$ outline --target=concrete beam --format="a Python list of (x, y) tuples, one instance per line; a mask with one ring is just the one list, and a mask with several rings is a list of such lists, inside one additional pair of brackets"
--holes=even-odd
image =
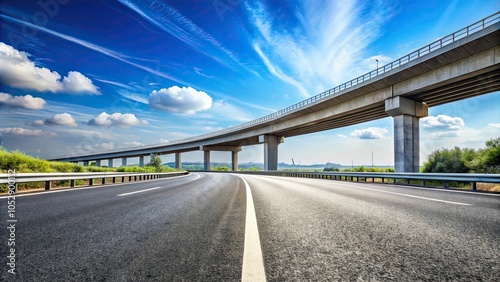
[(122, 159), (122, 166), (127, 166), (127, 159), (128, 158), (124, 157)]
[(210, 167), (210, 152), (209, 150), (205, 150), (204, 153), (204, 170), (208, 171), (211, 170)]
[(388, 114), (392, 116), (407, 115), (418, 117), (424, 117), (428, 116), (428, 106), (424, 103), (418, 102), (399, 96), (393, 98), (385, 100), (385, 110)]
[(175, 168), (177, 169), (181, 169), (182, 167), (182, 165), (181, 152), (176, 152), (175, 155)]
[(419, 158), (419, 119), (422, 117), (427, 116), (428, 112), (427, 106), (425, 103), (417, 102), (401, 97), (396, 97), (385, 101), (386, 112), (394, 117), (394, 154), (395, 172), (419, 172), (420, 165)]
[(270, 135), (260, 135), (259, 138), (259, 143), (264, 143), (264, 170), (268, 171), (271, 170), (278, 170), (278, 145), (284, 142), (284, 137), (280, 136)]
[(211, 145), (207, 146), (200, 146), (200, 150), (205, 151), (228, 151), (237, 152), (242, 151), (242, 146), (232, 146), (214, 145)]

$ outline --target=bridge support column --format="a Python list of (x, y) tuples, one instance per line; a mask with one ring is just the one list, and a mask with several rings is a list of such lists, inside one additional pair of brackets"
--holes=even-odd
[(113, 167), (113, 159), (109, 158), (111, 159), (108, 159), (108, 167), (111, 168)]
[(139, 156), (139, 167), (144, 167), (144, 156)]
[(232, 170), (234, 171), (238, 171), (238, 151), (233, 151), (231, 152), (232, 156)]
[(124, 157), (122, 159), (122, 166), (127, 166), (127, 159), (128, 158)]
[(284, 142), (284, 137), (280, 136), (270, 135), (260, 135), (259, 138), (259, 143), (264, 143), (264, 170), (268, 171), (273, 170), (278, 170), (278, 145)]
[(89, 161), (83, 161), (83, 166), (88, 166), (89, 165)]
[(176, 152), (175, 155), (175, 168), (177, 169), (181, 169), (182, 167), (182, 165), (181, 152)]
[(415, 101), (402, 97), (398, 96), (385, 101), (385, 111), (394, 118), (394, 154), (395, 172), (419, 172), (420, 165), (419, 156), (419, 119), (428, 115), (428, 106), (424, 103)]
[(204, 150), (204, 170), (206, 171), (210, 171), (210, 150)]
[(95, 166), (98, 167), (102, 166), (101, 165), (101, 160), (96, 160), (95, 162)]
[[(200, 150), (203, 150), (205, 153), (205, 170), (208, 170), (209, 170), (210, 155), (210, 151), (231, 151), (232, 167), (233, 172), (238, 170), (238, 152), (242, 150), (242, 146), (237, 146), (215, 145), (210, 145), (208, 146), (200, 146)], [(208, 169), (207, 168), (207, 153), (208, 155)]]

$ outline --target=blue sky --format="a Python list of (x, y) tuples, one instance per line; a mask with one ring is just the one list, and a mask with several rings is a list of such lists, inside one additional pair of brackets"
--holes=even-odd
[[(18, 149), (34, 156), (51, 157), (169, 142), (226, 128), (269, 114), (331, 88), (374, 69), (378, 59), (381, 66), (431, 42), (498, 11), (498, 1), (238, 1), (234, 0), (178, 1), (124, 0), (116, 1), (50, 0), (34, 1), (2, 0), (1, 5), (0, 66), (0, 141), (9, 150)], [(319, 133), (289, 138), (280, 146), (279, 161), (290, 163), (292, 158), (302, 164), (333, 162), (344, 164), (370, 164), (373, 151), (375, 165), (393, 164), (393, 120), (389, 118)], [(500, 93), (497, 92), (430, 109), (430, 117), (421, 120), (421, 162), (432, 150), (456, 146), (474, 148), (483, 147), (486, 140), (500, 136)], [(248, 146), (240, 154), (240, 162), (263, 162), (262, 146)], [(183, 154), (183, 161), (202, 161), (201, 151)], [(229, 153), (214, 153), (213, 161), (230, 161)], [(165, 156), (163, 161), (172, 161), (174, 156)]]

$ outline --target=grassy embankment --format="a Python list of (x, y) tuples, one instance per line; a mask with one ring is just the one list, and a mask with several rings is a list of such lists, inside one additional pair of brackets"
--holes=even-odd
[[(17, 173), (40, 173), (63, 172), (152, 172), (171, 172), (180, 171), (167, 166), (158, 168), (151, 166), (146, 166), (142, 167), (136, 166), (124, 166), (116, 168), (89, 166), (83, 166), (73, 163), (48, 161), (32, 157), (18, 151), (10, 152), (0, 149), (0, 173), (6, 173), (10, 170), (13, 170)], [(32, 183), (18, 183), (18, 190), (39, 189), (44, 189), (44, 183), (38, 182)], [(70, 181), (53, 181), (51, 186), (57, 188), (70, 186)], [(8, 188), (6, 184), (0, 184), (0, 193), (6, 193)], [(79, 186), (88, 184), (88, 180), (76, 180), (76, 185)], [(121, 183), (121, 178), (117, 178), (118, 183)], [(107, 183), (111, 181), (111, 179), (106, 179)], [(127, 182), (128, 178), (124, 180)]]

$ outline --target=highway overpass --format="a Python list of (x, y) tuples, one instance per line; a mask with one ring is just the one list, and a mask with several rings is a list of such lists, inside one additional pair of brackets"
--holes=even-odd
[(245, 146), (259, 144), (264, 145), (264, 162), (266, 170), (277, 170), (279, 144), (289, 137), (343, 127), (391, 116), (394, 118), (394, 140), (395, 170), (399, 172), (419, 172), (419, 119), (428, 115), (428, 108), (500, 90), (500, 11), (486, 18), (438, 40), (375, 70), (287, 108), (258, 119), (233, 127), (207, 134), (169, 143), (84, 154), (77, 154), (52, 159), (58, 161), (81, 162), (88, 165), (89, 161), (96, 161), (100, 166), (102, 159), (112, 163), (114, 159), (122, 158), (122, 165), (126, 165), (128, 158), (139, 157), (140, 165), (144, 165), (144, 157), (153, 154), (175, 154), (176, 166), (181, 167), (181, 154), (185, 152), (203, 150), (205, 169), (210, 170), (210, 151), (231, 151), (234, 171), (238, 166), (238, 153)]

